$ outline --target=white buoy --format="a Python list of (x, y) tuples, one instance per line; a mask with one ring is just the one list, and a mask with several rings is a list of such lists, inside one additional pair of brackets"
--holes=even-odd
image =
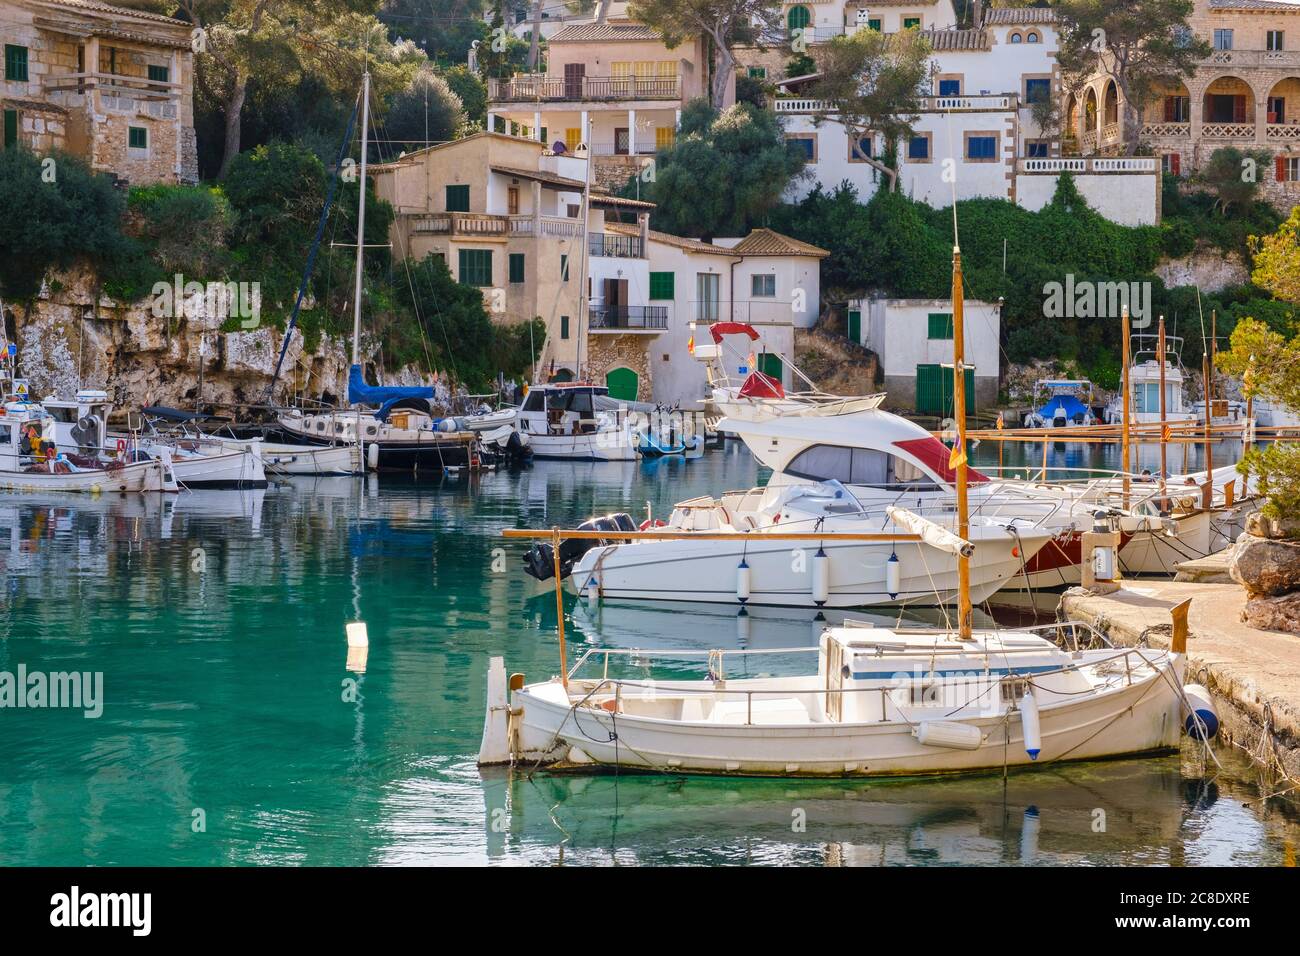
[(1194, 739), (1207, 740), (1215, 737), (1219, 728), (1219, 718), (1208, 689), (1198, 684), (1184, 685), (1183, 690), (1189, 709), (1184, 725), (1185, 732)]
[(349, 647), (369, 647), (367, 625), (362, 621), (355, 621), (346, 624), (347, 643)]
[(827, 602), (829, 595), (829, 558), (819, 545), (818, 552), (812, 557), (811, 572), (811, 592), (814, 603), (820, 607)]
[(1022, 721), (1022, 728), (1025, 750), (1031, 760), (1036, 760), (1040, 753), (1042, 745), (1038, 706), (1031, 691), (1027, 690), (1019, 704)]
[(901, 564), (896, 553), (892, 553), (886, 564), (886, 590), (891, 600), (895, 598), (901, 589)]
[(368, 469), (371, 471), (378, 471), (379, 457), (379, 444), (375, 442), (366, 447), (366, 452)]
[(979, 728), (973, 725), (950, 721), (922, 721), (913, 727), (912, 734), (922, 745), (950, 749), (977, 750), (983, 742), (983, 735)]
[(738, 599), (742, 604), (748, 601), (751, 595), (751, 569), (743, 558), (737, 570), (737, 580), (736, 591)]

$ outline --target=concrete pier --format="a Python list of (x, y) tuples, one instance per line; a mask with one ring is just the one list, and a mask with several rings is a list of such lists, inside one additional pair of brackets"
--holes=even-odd
[(1091, 623), (1117, 645), (1133, 646), (1144, 638), (1151, 647), (1168, 647), (1171, 631), (1170, 608), (1190, 597), (1187, 681), (1204, 684), (1214, 695), (1220, 714), (1223, 739), (1250, 754), (1259, 765), (1300, 782), (1300, 636), (1252, 629), (1240, 621), (1246, 592), (1235, 583), (1127, 580), (1120, 591), (1096, 596), (1076, 587), (1065, 592), (1060, 606), (1066, 617)]

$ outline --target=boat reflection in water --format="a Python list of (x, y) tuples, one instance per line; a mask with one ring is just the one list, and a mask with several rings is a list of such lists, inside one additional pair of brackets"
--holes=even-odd
[(544, 858), (553, 862), (650, 864), (959, 865), (1141, 865), (1278, 864), (1282, 854), (1265, 841), (1269, 824), (1243, 806), (1232, 788), (1220, 799), (1219, 784), (1205, 779), (1199, 753), (1185, 746), (1182, 757), (1063, 765), (1049, 772), (992, 775), (863, 782), (732, 780), (704, 777), (628, 775), (581, 776), (483, 771), (488, 857)]

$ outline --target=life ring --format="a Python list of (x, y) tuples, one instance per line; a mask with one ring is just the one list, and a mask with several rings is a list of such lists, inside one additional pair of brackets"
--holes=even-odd
[(117, 453), (120, 455), (124, 455), (128, 446), (125, 438), (118, 438), (116, 442)]

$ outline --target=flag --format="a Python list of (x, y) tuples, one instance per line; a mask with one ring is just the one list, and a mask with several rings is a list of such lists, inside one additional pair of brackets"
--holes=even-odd
[(1171, 441), (1172, 433), (1170, 424), (1165, 423), (1162, 429), (1162, 435), (1161, 439), (1162, 443), (1167, 444)]
[(999, 412), (996, 423), (996, 428), (999, 430), (1003, 430), (1005, 427), (1003, 413)]
[(963, 446), (959, 444), (954, 446), (951, 450), (948, 466), (949, 470), (954, 470), (967, 463), (967, 456)]
[(688, 338), (687, 349), (689, 354), (694, 355), (694, 337), (693, 335)]

